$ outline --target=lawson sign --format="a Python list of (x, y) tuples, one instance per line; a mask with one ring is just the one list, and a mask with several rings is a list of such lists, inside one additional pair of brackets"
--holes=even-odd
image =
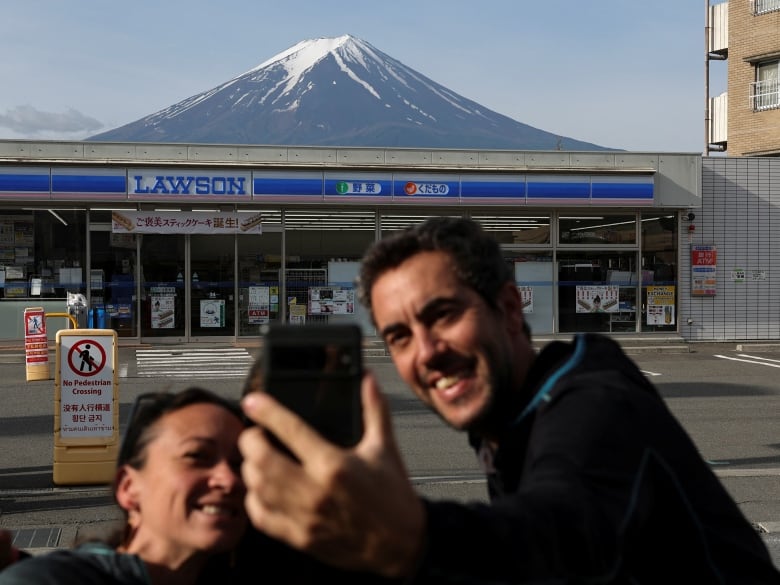
[(183, 197), (196, 197), (208, 200), (251, 200), (251, 172), (218, 171), (214, 172), (199, 170), (188, 172), (179, 169), (128, 169), (128, 198), (141, 200), (149, 198), (174, 200)]

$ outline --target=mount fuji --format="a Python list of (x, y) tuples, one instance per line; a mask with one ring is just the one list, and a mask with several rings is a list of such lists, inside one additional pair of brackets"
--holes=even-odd
[(545, 150), (615, 150), (551, 133), (522, 123), (488, 109), (448, 89), (354, 36), (345, 35), (334, 38), (321, 38), (302, 41), (246, 72), (214, 88), (188, 98), (150, 115), (115, 129), (92, 136), (87, 140), (100, 141), (235, 144), (305, 146), (380, 147)]

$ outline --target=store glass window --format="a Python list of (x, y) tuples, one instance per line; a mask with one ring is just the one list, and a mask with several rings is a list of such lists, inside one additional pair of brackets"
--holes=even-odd
[[(433, 216), (444, 216), (448, 215), (441, 210), (427, 209), (420, 208), (413, 211), (397, 213), (387, 213), (383, 212), (380, 217), (381, 237), (383, 238), (393, 233), (421, 223)], [(453, 214), (457, 217), (461, 214)]]
[(505, 246), (522, 245), (550, 245), (550, 214), (543, 214), (525, 213), (517, 215), (509, 213), (472, 213), (470, 217), (480, 223), (485, 230), (501, 244)]
[(641, 224), (642, 247), (641, 268), (642, 331), (657, 331), (672, 332), (678, 329), (677, 317), (678, 301), (678, 218), (676, 213), (643, 213)]
[(559, 216), (559, 243), (564, 244), (595, 245), (633, 245), (637, 244), (636, 233), (636, 214), (618, 215), (604, 214), (592, 215), (576, 213), (564, 213)]
[(282, 248), (281, 210), (273, 209), (265, 209), (260, 211), (262, 218), (262, 234), (238, 235), (237, 247), (238, 251), (238, 321), (238, 336), (258, 336), (261, 324), (280, 321), (280, 287)]
[(66, 298), (67, 293), (86, 293), (86, 214), (85, 210), (65, 209), (32, 209), (16, 211), (3, 211), (0, 216), (0, 296), (5, 299), (24, 298)]
[(524, 318), (530, 327), (533, 334), (549, 334), (554, 332), (554, 312), (553, 267), (552, 254), (548, 252), (512, 252), (505, 250), (505, 256), (512, 264), (514, 270), (515, 280), (522, 299)]
[(119, 337), (136, 337), (138, 333), (137, 296), (137, 235), (129, 233), (111, 233), (111, 216), (109, 211), (92, 211), (90, 218), (90, 269), (89, 278), (90, 308), (93, 327), (115, 329)]
[(287, 314), (289, 322), (360, 322), (366, 328), (370, 328), (370, 319), (365, 315), (356, 298), (355, 283), (362, 255), (375, 238), (376, 215), (375, 211), (340, 209), (285, 210), (284, 216), (286, 262), (284, 300), (287, 304)]
[[(523, 304), (524, 317), (534, 334), (548, 334), (554, 332), (553, 271), (550, 232), (550, 214), (524, 212), (520, 214), (511, 213), (512, 210), (492, 210), (488, 212), (474, 211), (470, 217), (478, 222), (488, 234), (500, 243), (505, 258), (511, 266)], [(550, 251), (523, 249), (526, 247), (546, 248)]]
[(636, 307), (637, 277), (637, 251), (616, 252), (598, 251), (568, 251), (557, 253), (559, 330), (563, 332), (604, 332), (611, 333), (636, 331), (637, 315)]

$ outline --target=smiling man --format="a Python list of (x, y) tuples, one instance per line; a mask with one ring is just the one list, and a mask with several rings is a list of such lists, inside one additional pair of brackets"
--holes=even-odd
[(415, 495), (392, 432), (388, 407), (371, 372), (365, 375), (362, 391), (366, 433), (354, 449), (341, 449), (324, 441), (300, 419), (267, 397), (254, 392), (245, 398), (244, 412), (283, 441), (300, 458), (298, 462), (278, 452), (258, 428), (241, 435), (248, 512), (255, 526), (332, 565), (418, 583), (585, 583), (779, 583), (780, 578), (763, 543), (652, 386), (615, 342), (599, 335), (577, 335), (571, 343), (553, 342), (537, 355), (532, 346), (512, 268), (503, 258), (499, 245), (472, 220), (434, 218), (378, 242), (365, 255), (360, 274), (360, 294), (390, 352), (399, 374), (416, 396), (453, 427), (466, 432), (486, 473), (491, 504), (426, 501)]

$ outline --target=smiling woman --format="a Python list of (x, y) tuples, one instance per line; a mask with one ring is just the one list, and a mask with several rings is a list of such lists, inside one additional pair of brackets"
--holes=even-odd
[(109, 583), (156, 585), (165, 583), (186, 585), (211, 581), (210, 574), (231, 583), (232, 555), (246, 529), (247, 521), (243, 506), (245, 491), (240, 475), (241, 458), (236, 441), (244, 426), (242, 416), (234, 404), (209, 391), (198, 388), (190, 388), (175, 394), (162, 393), (143, 395), (137, 399), (120, 449), (112, 492), (125, 517), (124, 526), (106, 542), (89, 542), (71, 550), (60, 550), (15, 563), (0, 574), (0, 585), (33, 585), (47, 583), (93, 585)]

